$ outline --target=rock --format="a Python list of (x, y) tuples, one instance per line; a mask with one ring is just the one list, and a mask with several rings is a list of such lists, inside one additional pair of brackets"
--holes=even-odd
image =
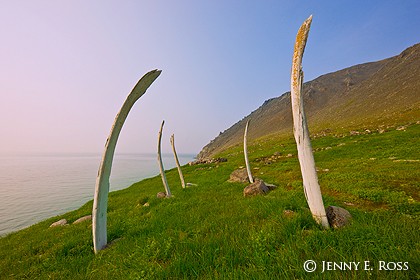
[(262, 180), (258, 180), (258, 178), (255, 182), (245, 187), (243, 193), (245, 197), (250, 196), (258, 195), (261, 194), (265, 194), (269, 192), (270, 190), (265, 184)]
[(227, 162), (228, 160), (225, 158), (218, 158), (214, 159), (214, 162), (219, 163), (223, 162)]
[(116, 245), (114, 244), (122, 239), (123, 238), (117, 238), (113, 240), (112, 240), (107, 244), (105, 245), (105, 249), (109, 248), (114, 245)]
[(334, 228), (338, 228), (343, 227), (349, 224), (352, 218), (351, 214), (345, 209), (340, 207), (334, 206), (329, 206), (326, 210), (327, 219), (328, 219), (330, 226)]
[(328, 172), (331, 170), (327, 169), (324, 169), (316, 167), (316, 171), (319, 172)]
[(50, 227), (62, 226), (67, 225), (67, 221), (66, 219), (62, 219), (58, 221), (51, 224)]
[(230, 177), (228, 181), (229, 182), (248, 182), (248, 175), (246, 169), (236, 169), (238, 170), (234, 170), (230, 175)]
[(286, 217), (290, 218), (294, 216), (295, 216), (296, 213), (294, 211), (286, 209), (286, 210), (283, 211), (283, 215)]
[(405, 131), (406, 130), (406, 126), (400, 126), (395, 129), (398, 131)]
[(86, 215), (88, 216), (84, 216), (80, 218), (73, 222), (73, 224), (77, 224), (87, 220), (91, 220), (92, 219), (92, 215)]
[(204, 164), (207, 163), (207, 159), (198, 159), (194, 161), (187, 163), (191, 166), (200, 164)]
[(212, 158), (210, 159), (198, 159), (194, 161), (187, 163), (191, 166), (194, 165), (203, 164), (218, 163), (225, 162), (229, 161), (225, 158)]
[(266, 183), (264, 182), (267, 187), (270, 191), (275, 189), (276, 187), (277, 189), (277, 186), (273, 184)]
[(166, 193), (164, 192), (158, 192), (157, 194), (157, 198), (165, 198), (166, 197)]

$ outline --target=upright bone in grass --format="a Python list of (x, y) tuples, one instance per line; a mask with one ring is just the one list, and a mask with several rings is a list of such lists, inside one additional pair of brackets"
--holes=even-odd
[(301, 26), (297, 34), (294, 49), (291, 79), (291, 100), (293, 117), (294, 135), (297, 145), (298, 155), (303, 181), (305, 195), (311, 212), (314, 219), (324, 227), (329, 228), (328, 221), (323, 203), (320, 187), (318, 181), (312, 150), (303, 103), (302, 88), (303, 82), (302, 59), (312, 20), (312, 15)]
[(248, 120), (245, 127), (244, 136), (244, 154), (246, 166), (248, 176), (250, 183), (254, 183), (253, 177), (251, 171), (250, 165), (249, 163), (247, 147), (247, 137), (248, 127), (250, 120)]
[(177, 166), (178, 171), (181, 182), (182, 188), (184, 188), (186, 187), (183, 175), (181, 168), (176, 151), (175, 146), (174, 134), (172, 134), (170, 140), (170, 141), (172, 148), (174, 156), (175, 161)]
[(166, 178), (165, 171), (163, 165), (161, 153), (161, 142), (162, 132), (164, 124), (164, 120), (163, 120), (159, 131), (158, 138), (158, 162), (161, 176), (164, 187), (165, 187), (166, 197), (171, 197), (171, 194), (169, 186)]
[(96, 181), (92, 215), (92, 226), (94, 250), (95, 253), (105, 248), (107, 244), (107, 207), (109, 188), (109, 181), (114, 153), (116, 145), (120, 132), (129, 112), (136, 101), (145, 93), (148, 88), (160, 74), (162, 70), (153, 70), (144, 75), (135, 86), (124, 102), (119, 112), (116, 116), (108, 138), (106, 142)]

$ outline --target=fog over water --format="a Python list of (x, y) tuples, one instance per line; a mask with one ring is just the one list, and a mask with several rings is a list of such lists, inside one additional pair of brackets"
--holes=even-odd
[[(93, 198), (96, 178), (101, 158), (99, 154), (36, 154), (31, 155), (0, 155), (0, 235), (4, 235), (10, 232), (24, 228), (45, 219), (76, 209)], [(156, 154), (115, 154), (110, 182), (110, 192), (128, 187), (134, 183), (146, 178), (159, 174)], [(169, 169), (175, 167), (174, 155), (166, 154), (163, 158), (165, 169)], [(193, 160), (193, 155), (178, 155), (181, 165)]]

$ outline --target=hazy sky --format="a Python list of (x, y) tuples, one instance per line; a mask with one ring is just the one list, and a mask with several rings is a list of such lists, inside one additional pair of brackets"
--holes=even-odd
[(115, 116), (126, 97), (139, 79), (151, 69), (162, 69), (162, 74), (135, 105), (130, 113), (119, 138), (117, 152), (155, 152), (160, 121), (165, 120), (162, 151), (170, 151), (169, 137), (174, 132), (178, 153), (196, 153), (213, 138), (258, 107), (267, 99), (278, 96), (290, 90), (290, 67), (295, 36), (300, 24), (313, 13), (313, 21), (303, 63), (306, 81), (349, 66), (397, 55), (406, 48), (420, 41), (420, 1), (365, 1), (192, 1), (92, 1), (86, 0), (74, 1), (0, 1), (0, 95), (0, 153), (53, 152), (90, 152), (101, 153)]

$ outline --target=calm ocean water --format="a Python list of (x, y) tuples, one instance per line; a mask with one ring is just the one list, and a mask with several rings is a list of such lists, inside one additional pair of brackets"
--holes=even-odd
[[(93, 198), (96, 177), (102, 155), (90, 154), (50, 154), (48, 155), (0, 155), (0, 236), (29, 226), (47, 218), (61, 214), (76, 209)], [(115, 154), (110, 182), (110, 192), (128, 187), (132, 184), (146, 178), (159, 174), (157, 159), (155, 154)], [(172, 154), (163, 155), (164, 166), (167, 170), (176, 166)], [(194, 155), (178, 155), (181, 165), (193, 160)]]

